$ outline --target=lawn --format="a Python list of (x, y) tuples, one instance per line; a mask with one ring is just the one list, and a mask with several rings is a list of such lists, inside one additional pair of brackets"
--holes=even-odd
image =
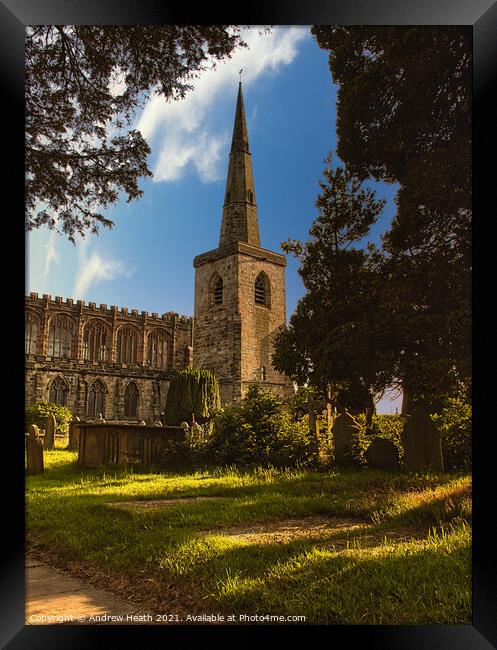
[(115, 590), (121, 598), (130, 598), (159, 613), (172, 614), (172, 622), (192, 622), (188, 615), (214, 614), (304, 616), (307, 624), (471, 624), (471, 479), (468, 474), (397, 474), (374, 471), (317, 472), (306, 470), (263, 470), (244, 472), (229, 468), (191, 473), (144, 473), (123, 468), (90, 471), (77, 468), (76, 453), (58, 449), (45, 452), (45, 474), (26, 478), (28, 547), (52, 563), (85, 578), (92, 584)]

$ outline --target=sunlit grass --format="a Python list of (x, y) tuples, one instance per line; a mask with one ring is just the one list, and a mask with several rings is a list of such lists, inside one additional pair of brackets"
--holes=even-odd
[[(242, 472), (230, 467), (187, 474), (153, 472), (119, 468), (89, 471), (78, 469), (75, 452), (57, 449), (45, 453), (45, 474), (26, 478), (28, 534), (38, 547), (50, 548), (60, 562), (76, 562), (115, 575), (123, 575), (131, 583), (153, 585), (154, 599), (166, 601), (171, 585), (179, 592), (195, 594), (199, 611), (227, 611), (306, 615), (308, 623), (470, 623), (470, 603), (471, 477), (452, 474), (398, 474), (375, 471), (322, 472), (266, 469)], [(313, 516), (349, 518), (368, 530), (366, 535), (350, 533), (350, 544), (334, 546), (334, 540), (345, 537), (343, 532), (318, 531), (307, 538), (261, 543), (225, 534), (230, 527), (268, 524), (290, 518), (302, 519)], [(112, 508), (107, 505), (114, 502), (178, 499), (177, 505), (148, 508)], [(384, 534), (405, 526), (417, 528), (420, 539), (381, 542)], [(225, 499), (181, 503), (181, 497), (221, 496)], [(370, 535), (376, 536), (375, 544), (367, 543)]]

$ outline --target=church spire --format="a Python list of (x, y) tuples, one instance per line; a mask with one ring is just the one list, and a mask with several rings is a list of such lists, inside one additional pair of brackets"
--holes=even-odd
[(240, 241), (260, 247), (259, 228), (252, 167), (242, 90), (241, 80), (239, 86), (229, 163), (219, 245)]

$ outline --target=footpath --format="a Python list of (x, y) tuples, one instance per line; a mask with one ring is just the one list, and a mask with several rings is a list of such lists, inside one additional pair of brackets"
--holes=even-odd
[(61, 624), (71, 625), (76, 624), (103, 625), (101, 624), (136, 625), (157, 623), (153, 613), (144, 611), (128, 602), (116, 599), (115, 595), (90, 587), (82, 581), (65, 574), (34, 559), (28, 557), (26, 561), (26, 625)]

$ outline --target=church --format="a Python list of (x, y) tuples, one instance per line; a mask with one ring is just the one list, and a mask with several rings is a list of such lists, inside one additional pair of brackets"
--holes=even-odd
[(293, 394), (293, 383), (271, 366), (272, 338), (286, 320), (285, 281), (286, 259), (283, 255), (263, 248), (260, 242), (257, 204), (241, 82), (238, 92), (218, 247), (194, 257), (195, 278), (194, 317), (183, 316), (170, 312), (161, 315), (83, 301), (30, 293), (25, 302), (26, 405), (46, 400), (65, 405), (82, 420), (94, 418), (101, 413), (107, 420), (156, 421), (164, 411), (168, 388), (175, 371), (190, 366), (211, 370), (218, 377), (222, 404), (238, 401), (252, 384), (257, 384), (284, 398)]

